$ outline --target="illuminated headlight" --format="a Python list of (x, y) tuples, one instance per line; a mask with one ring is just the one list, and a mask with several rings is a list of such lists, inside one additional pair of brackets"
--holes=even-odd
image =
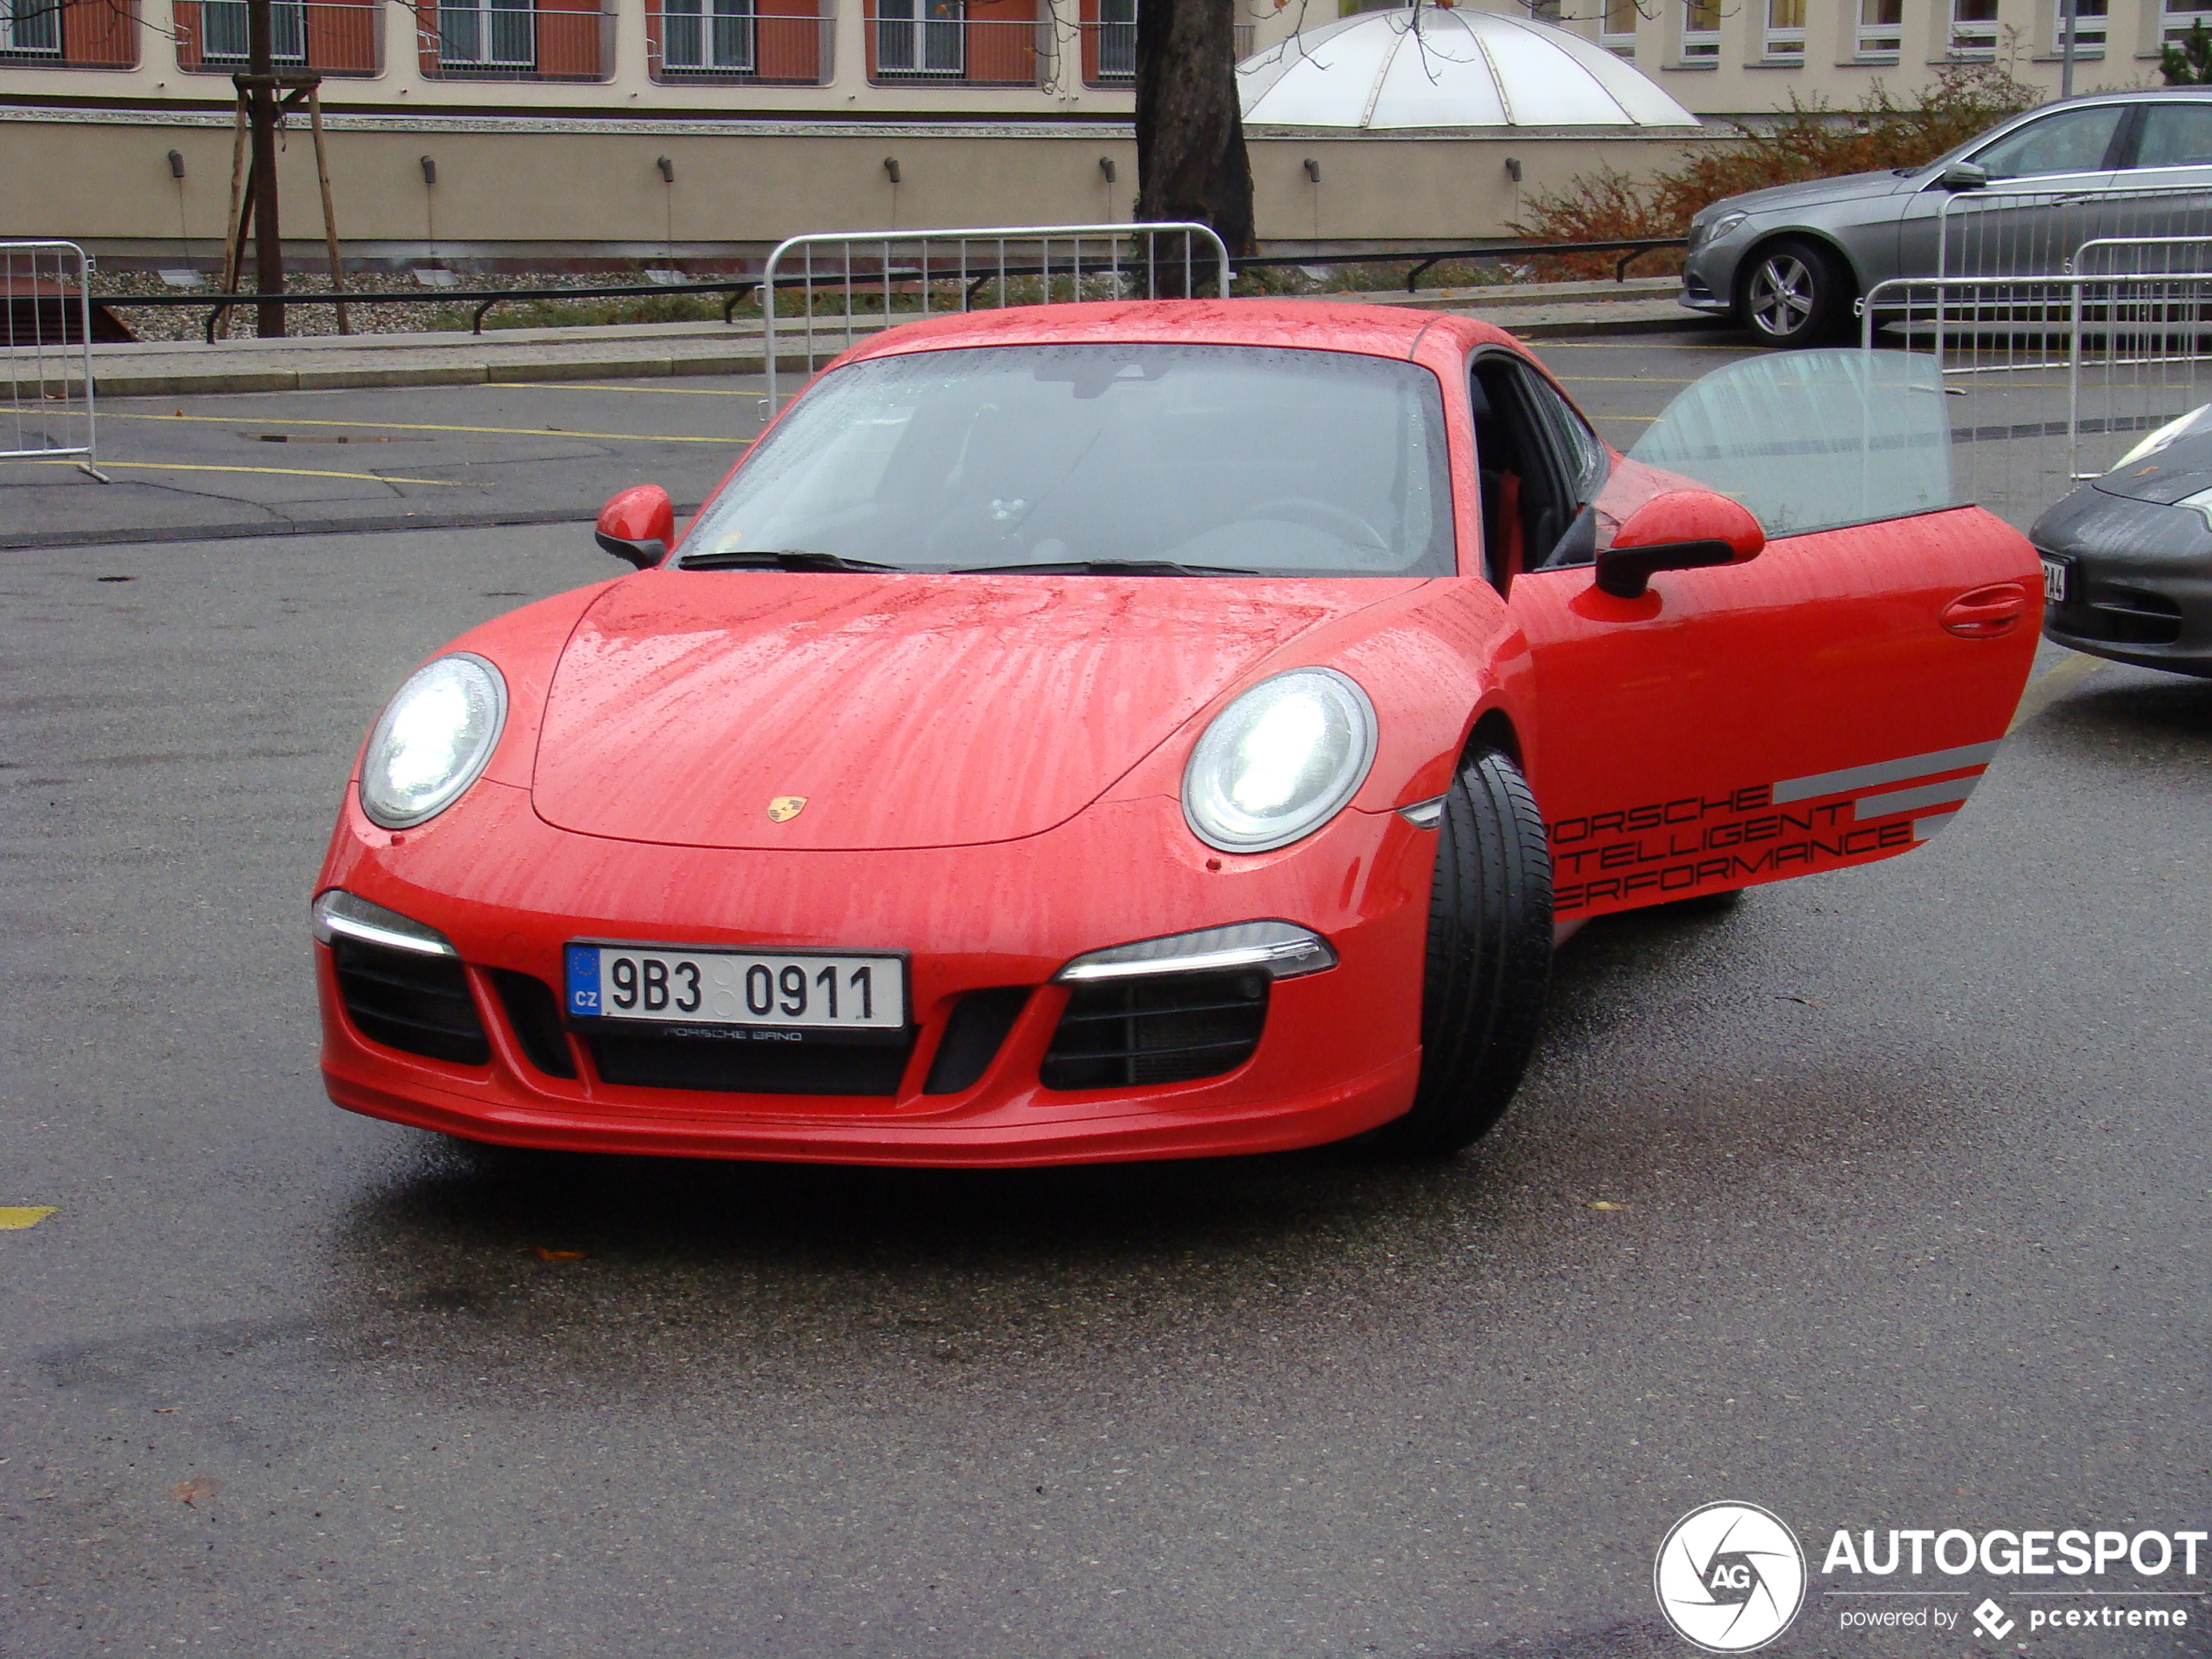
[(1200, 840), (1224, 852), (1245, 853), (1271, 850), (1299, 840), (1328, 821), (1352, 799), (1367, 773), (1376, 751), (1377, 723), (1372, 703), (1356, 682), (1332, 669), (1305, 668), (1279, 674), (1246, 691), (1213, 719), (1194, 749), (1186, 767), (1182, 789), (1185, 819)]
[(332, 888), (315, 899), (312, 910), (314, 935), (320, 943), (332, 944), (339, 938), (421, 955), (455, 957), (458, 952), (437, 930), (341, 889)]
[(1055, 983), (1076, 983), (1148, 977), (1163, 974), (1217, 972), (1257, 967), (1276, 980), (1298, 977), (1337, 966), (1338, 957), (1326, 941), (1309, 929), (1282, 921), (1258, 921), (1158, 938), (1089, 953), (1069, 961), (1052, 977)]
[(495, 665), (478, 656), (462, 653), (439, 658), (416, 671), (391, 699), (371, 733), (361, 768), (360, 799), (368, 819), (387, 829), (403, 829), (422, 823), (450, 806), (480, 776), (496, 745), (506, 716), (507, 697), (503, 680)]
[(1733, 211), (1700, 226), (1694, 226), (1690, 241), (1691, 249), (1701, 247), (1728, 235), (1744, 223), (1749, 216), (1747, 212)]
[(2193, 410), (2159, 428), (2141, 441), (2116, 462), (2111, 470), (2117, 471), (2168, 447), (2191, 428), (2212, 406), (2205, 405)]

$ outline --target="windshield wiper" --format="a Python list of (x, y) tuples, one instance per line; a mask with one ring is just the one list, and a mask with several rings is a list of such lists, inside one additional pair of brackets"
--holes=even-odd
[(697, 553), (679, 560), (679, 569), (699, 570), (775, 569), (795, 570), (871, 572), (899, 572), (906, 567), (851, 558), (824, 551), (797, 550), (759, 550), (747, 549)]
[(1095, 559), (957, 567), (951, 574), (986, 574), (1117, 575), (1167, 577), (1253, 576), (1265, 574), (1251, 568), (1187, 564), (1170, 561)]

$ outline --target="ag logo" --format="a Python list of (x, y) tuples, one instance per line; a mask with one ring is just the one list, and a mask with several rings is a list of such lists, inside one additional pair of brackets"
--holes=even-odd
[(1701, 1649), (1719, 1653), (1747, 1652), (1769, 1643), (1787, 1629), (1803, 1604), (1806, 1573), (1804, 1559), (1794, 1534), (1773, 1514), (1756, 1506), (1723, 1501), (1702, 1507), (1677, 1521), (1661, 1545), (1655, 1569), (1655, 1591), (1662, 1611), (1677, 1633)]
[(807, 803), (807, 797), (786, 795), (772, 798), (767, 809), (767, 814), (772, 822), (780, 823), (787, 821), (799, 814)]

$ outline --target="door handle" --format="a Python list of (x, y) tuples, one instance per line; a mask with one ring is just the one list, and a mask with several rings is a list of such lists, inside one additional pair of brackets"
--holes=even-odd
[(1939, 617), (1943, 628), (1959, 637), (1977, 639), (2001, 637), (2014, 631), (2027, 612), (2030, 596), (2020, 583), (2003, 583), (1978, 588), (1959, 596), (1944, 607)]

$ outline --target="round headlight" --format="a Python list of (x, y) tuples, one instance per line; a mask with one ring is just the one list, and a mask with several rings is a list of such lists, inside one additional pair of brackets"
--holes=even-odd
[(1373, 760), (1377, 720), (1368, 697), (1352, 679), (1332, 670), (1309, 667), (1279, 674), (1246, 691), (1213, 719), (1194, 749), (1184, 778), (1183, 801), (1186, 821), (1201, 840), (1228, 853), (1257, 853), (1283, 846), (1308, 834), (1335, 815), (1356, 792)]
[(462, 652), (437, 658), (413, 674), (387, 706), (371, 733), (362, 762), (359, 798), (368, 819), (387, 829), (404, 829), (425, 821), (448, 807), (474, 782), (489, 761), (503, 725), (507, 699), (503, 679), (491, 662)]

